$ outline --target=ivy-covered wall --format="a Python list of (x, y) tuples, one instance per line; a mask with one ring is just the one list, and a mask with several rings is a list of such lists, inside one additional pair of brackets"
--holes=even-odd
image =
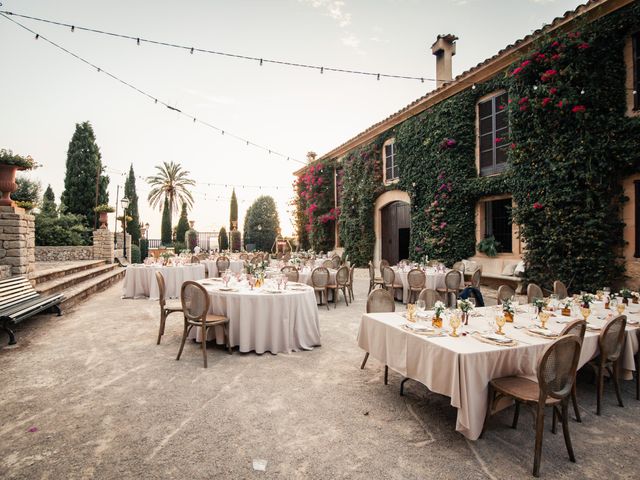
[[(619, 184), (623, 177), (640, 170), (640, 119), (626, 117), (625, 65), (623, 55), (624, 40), (640, 27), (640, 2), (635, 2), (617, 12), (567, 33), (541, 38), (533, 49), (505, 72), (487, 82), (468, 89), (407, 120), (367, 145), (348, 153), (341, 163), (344, 168), (340, 178), (342, 209), (339, 218), (341, 241), (351, 258), (361, 265), (373, 258), (375, 240), (373, 206), (376, 198), (386, 189), (382, 183), (382, 144), (393, 132), (401, 181), (393, 187), (405, 190), (411, 197), (411, 256), (416, 259), (426, 255), (450, 263), (475, 254), (475, 205), (482, 196), (510, 193), (514, 200), (513, 219), (520, 227), (528, 280), (550, 288), (554, 279), (561, 279), (573, 289), (596, 289), (622, 280), (623, 264), (621, 260), (622, 228), (620, 205), (625, 201)], [(476, 104), (481, 97), (502, 89), (508, 91), (510, 128), (507, 170), (503, 174), (478, 178), (476, 166)]]

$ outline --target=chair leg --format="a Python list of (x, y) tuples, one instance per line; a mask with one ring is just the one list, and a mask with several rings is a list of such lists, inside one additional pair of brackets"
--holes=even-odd
[(555, 435), (557, 431), (557, 410), (556, 406), (552, 406), (552, 425), (551, 432)]
[(576, 419), (577, 422), (581, 423), (581, 418), (577, 401), (577, 397), (576, 384), (575, 379), (573, 384), (571, 397), (572, 399), (573, 407)]
[(161, 341), (161, 338), (164, 332), (164, 325), (166, 318), (166, 314), (164, 310), (165, 309), (161, 309), (161, 315), (159, 329), (157, 341), (157, 345), (159, 345)]
[(409, 378), (405, 378), (401, 381), (400, 388), (400, 395), (403, 396), (404, 396), (404, 386), (406, 382), (410, 380)]
[(231, 355), (233, 351), (230, 341), (229, 331), (229, 324), (226, 324), (224, 330), (228, 352)]
[(188, 326), (186, 322), (187, 321), (185, 321), (182, 339), (178, 354), (176, 360), (179, 360), (183, 350), (187, 336), (188, 332)]
[(515, 409), (514, 416), (512, 424), (512, 428), (515, 429), (517, 428), (518, 421), (520, 412), (520, 403), (519, 401), (515, 401)]
[(635, 374), (636, 378), (636, 400), (640, 400), (640, 361), (636, 361), (636, 370)]
[(562, 405), (562, 410), (561, 417), (563, 432), (565, 443), (569, 457), (571, 462), (576, 462), (569, 431), (568, 420), (568, 399), (564, 399)]
[(369, 357), (369, 352), (366, 352), (362, 363), (361, 365), (361, 369), (364, 369), (366, 364)]
[(384, 376), (384, 384), (387, 385), (388, 385), (388, 367), (389, 366), (385, 365)]
[(539, 473), (543, 437), (544, 429), (544, 405), (538, 405), (536, 415), (536, 434), (534, 455), (533, 476), (538, 477)]
[(202, 327), (203, 332), (202, 347), (203, 358), (204, 364), (204, 368), (208, 368), (207, 361), (207, 355), (206, 348), (208, 332), (208, 327)]
[(596, 414), (601, 416), (601, 407), (604, 385), (604, 369), (602, 365), (597, 367), (597, 410)]
[(620, 392), (619, 383), (619, 360), (616, 360), (613, 365), (613, 370), (612, 375), (614, 384), (615, 392), (617, 397), (618, 403), (620, 407), (624, 407), (622, 399)]
[(343, 287), (343, 289), (342, 289), (345, 302), (346, 306), (349, 306), (348, 295), (347, 287)]
[(326, 298), (326, 305), (328, 312), (329, 310), (329, 304), (328, 293), (328, 289), (325, 289), (325, 293), (324, 291)]

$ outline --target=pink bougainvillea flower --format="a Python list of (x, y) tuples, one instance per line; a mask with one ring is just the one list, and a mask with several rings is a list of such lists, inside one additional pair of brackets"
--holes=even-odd
[(511, 143), (510, 146), (511, 149), (513, 150), (517, 147), (516, 144), (517, 143)]
[(582, 105), (577, 105), (572, 108), (572, 112), (575, 113), (582, 113), (586, 111), (586, 107)]
[(551, 45), (551, 47), (556, 48), (561, 44), (557, 41), (554, 41)]
[(563, 105), (563, 101), (559, 101), (556, 105), (558, 108), (562, 108), (564, 104)]
[(590, 46), (589, 44), (585, 42), (586, 43), (581, 43), (577, 48), (581, 50), (584, 50), (590, 48)]
[(533, 205), (534, 210), (540, 210), (544, 208), (544, 207), (541, 203), (537, 202), (536, 201)]
[(561, 55), (557, 53), (555, 54), (553, 54), (551, 58), (554, 61), (556, 61), (560, 59), (561, 57)]
[(549, 92), (551, 95), (555, 95), (558, 91), (559, 90), (555, 87), (552, 87), (549, 91)]
[(522, 97), (518, 102), (519, 105), (521, 105), (528, 102), (528, 97)]
[(546, 59), (546, 55), (542, 53), (540, 53), (536, 55), (536, 60), (537, 62), (541, 62), (545, 60)]
[(558, 74), (557, 70), (551, 69), (547, 70), (541, 75), (541, 80), (544, 82), (546, 82), (556, 75)]
[(521, 63), (521, 67), (523, 68), (529, 65), (532, 62), (529, 60), (525, 60), (525, 61)]
[(516, 67), (511, 73), (512, 76), (516, 76), (517, 75), (521, 72), (522, 72), (523, 68), (521, 67)]
[(528, 110), (528, 105), (524, 104), (525, 105), (521, 105), (519, 109), (520, 111), (524, 111)]
[(499, 110), (504, 110), (505, 106), (503, 105), (499, 105)]
[(422, 252), (423, 249), (421, 247), (417, 246), (415, 248), (416, 253), (417, 252)]
[(580, 32), (570, 32), (569, 34), (568, 32), (568, 37), (571, 38), (579, 38), (580, 36)]
[(545, 107), (553, 100), (549, 97), (546, 97), (542, 99), (541, 104), (544, 108)]
[(441, 222), (440, 225), (440, 229), (444, 229), (447, 225), (447, 222)]
[(494, 140), (495, 144), (501, 143), (500, 142), (504, 141), (504, 138), (502, 137), (496, 137), (495, 142)]

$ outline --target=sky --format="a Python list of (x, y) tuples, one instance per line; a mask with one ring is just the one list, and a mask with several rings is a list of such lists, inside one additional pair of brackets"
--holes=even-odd
[[(172, 106), (224, 130), (290, 157), (289, 161), (197, 123), (146, 98), (0, 17), (0, 146), (34, 158), (42, 167), (26, 175), (52, 186), (58, 201), (63, 189), (66, 154), (76, 123), (88, 121), (92, 123), (109, 179), (110, 204), (115, 205), (117, 185), (122, 189), (130, 164), (135, 170), (141, 220), (150, 224), (149, 238), (159, 238), (161, 213), (150, 208), (146, 200), (150, 188), (144, 181), (164, 160), (180, 163), (197, 183), (193, 190), (195, 204), (189, 216), (198, 231), (213, 231), (229, 224), (229, 201), (234, 184), (239, 203), (239, 225), (243, 228), (245, 211), (259, 195), (272, 195), (277, 203), (282, 233), (292, 234), (292, 172), (301, 167), (308, 151), (324, 154), (433, 89), (434, 83), (342, 74), (274, 65), (170, 48), (104, 36), (13, 17), (22, 24)], [(573, 0), (184, 0), (176, 3), (162, 0), (0, 0), (3, 10), (96, 29), (223, 52), (323, 66), (431, 78), (435, 77), (435, 59), (430, 49), (438, 34), (452, 33), (459, 37), (453, 64), (454, 77), (583, 2)]]

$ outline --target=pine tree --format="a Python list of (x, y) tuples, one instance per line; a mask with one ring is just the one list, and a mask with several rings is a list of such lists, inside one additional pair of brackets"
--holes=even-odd
[(129, 205), (127, 209), (127, 215), (133, 219), (127, 223), (127, 231), (131, 236), (132, 244), (138, 245), (141, 236), (139, 212), (138, 207), (138, 197), (136, 191), (135, 176), (132, 164), (130, 168), (129, 174), (124, 186), (124, 194), (129, 200)]
[(57, 216), (57, 207), (55, 201), (55, 195), (50, 185), (49, 184), (43, 196), (42, 204), (40, 210), (42, 215), (53, 216)]
[[(109, 177), (101, 174), (103, 167), (101, 161), (101, 156), (99, 148), (96, 143), (94, 132), (89, 122), (84, 122), (80, 124), (76, 124), (76, 128), (68, 148), (64, 186), (64, 190), (61, 197), (61, 203), (65, 205), (66, 212), (85, 216), (86, 223), (91, 229), (96, 227), (97, 216), (92, 209), (99, 204), (108, 203), (108, 194), (107, 189), (109, 182)], [(98, 183), (98, 195), (96, 200), (96, 183)]]
[(219, 249), (220, 251), (224, 250), (228, 250), (229, 246), (229, 241), (227, 233), (225, 228), (224, 226), (220, 228), (218, 240)]
[(190, 229), (189, 224), (187, 212), (187, 206), (186, 202), (182, 202), (182, 208), (181, 213), (176, 229), (176, 241), (179, 242), (186, 243), (185, 233)]
[(171, 218), (169, 204), (167, 197), (165, 199), (162, 213), (161, 232), (161, 245), (167, 246), (171, 245), (172, 241), (172, 233)]
[(238, 207), (237, 198), (235, 193), (235, 189), (233, 189), (230, 204), (230, 231), (238, 230)]

